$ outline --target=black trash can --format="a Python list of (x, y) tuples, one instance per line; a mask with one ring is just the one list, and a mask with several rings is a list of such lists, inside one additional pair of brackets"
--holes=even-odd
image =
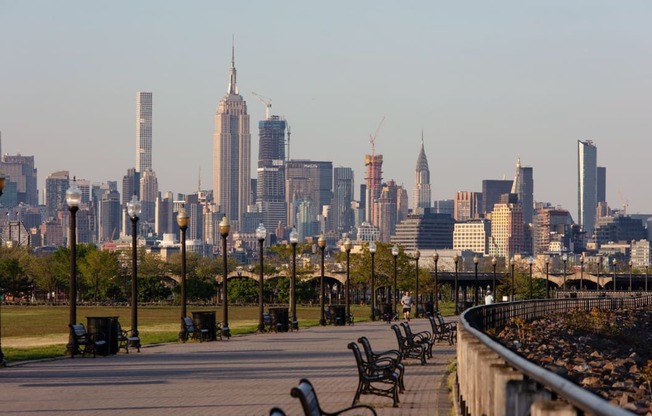
[(389, 323), (392, 321), (393, 317), (392, 305), (389, 303), (384, 303), (383, 306), (383, 321)]
[(346, 325), (346, 312), (345, 305), (330, 305), (329, 310), (331, 314), (334, 318), (334, 324), (337, 325)]
[(428, 300), (425, 305), (425, 311), (428, 316), (434, 316), (434, 303), (430, 300)]
[(216, 311), (196, 311), (192, 312), (193, 322), (196, 328), (208, 330), (208, 337), (204, 340), (215, 341), (216, 339)]
[(276, 307), (278, 308), (269, 308), (269, 313), (271, 317), (272, 321), (272, 325), (273, 325), (277, 332), (289, 332), (289, 308)]
[(116, 315), (111, 317), (87, 317), (87, 332), (96, 340), (105, 340), (107, 344), (99, 346), (96, 352), (101, 355), (117, 354), (119, 349), (118, 342), (118, 318)]

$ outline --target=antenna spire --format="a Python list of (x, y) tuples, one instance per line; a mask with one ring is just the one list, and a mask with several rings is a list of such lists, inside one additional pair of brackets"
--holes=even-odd
[(235, 44), (235, 39), (233, 34), (232, 36), (232, 52), (229, 84), (227, 92), (230, 95), (238, 95), (238, 91), (236, 83), (236, 77), (235, 60), (234, 56)]

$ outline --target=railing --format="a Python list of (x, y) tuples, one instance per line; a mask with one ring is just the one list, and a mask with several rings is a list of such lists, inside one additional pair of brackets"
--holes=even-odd
[[(533, 401), (537, 391), (544, 391), (552, 399), (561, 398), (581, 413), (585, 413), (603, 416), (633, 415), (632, 413), (613, 405), (605, 400), (562, 377), (546, 370), (515, 353), (494, 340), (484, 333), (490, 329), (502, 329), (511, 318), (519, 317), (528, 321), (548, 315), (567, 312), (576, 309), (588, 311), (595, 307), (602, 309), (612, 309), (633, 308), (652, 304), (652, 295), (634, 297), (547, 299), (493, 304), (471, 308), (464, 312), (460, 317), (461, 330), (458, 336), (458, 379), (456, 395), (457, 402), (462, 414), (473, 416), (483, 414), (520, 414), (512, 409), (508, 411), (496, 411), (495, 398), (490, 397), (499, 387), (486, 385), (496, 378), (490, 373), (501, 366), (495, 362), (503, 362), (521, 374), (511, 380), (522, 380), (530, 386), (535, 385), (533, 394), (532, 387), (528, 387), (529, 400)], [(467, 402), (473, 402), (471, 408), (467, 407)], [(552, 412), (539, 414), (556, 414)], [(490, 390), (488, 394), (483, 389)]]

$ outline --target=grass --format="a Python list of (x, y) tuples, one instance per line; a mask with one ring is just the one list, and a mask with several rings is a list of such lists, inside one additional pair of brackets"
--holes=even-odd
[[(64, 355), (68, 334), (69, 310), (67, 306), (23, 305), (3, 305), (1, 310), (2, 350), (8, 363), (30, 360), (52, 358)], [(144, 345), (177, 341), (180, 328), (180, 306), (138, 306), (138, 325), (141, 341)], [(229, 306), (229, 325), (232, 335), (254, 334), (258, 325), (258, 306)], [(127, 306), (77, 306), (77, 321), (84, 323), (89, 316), (117, 316), (123, 328), (128, 330), (131, 320), (131, 309)], [(297, 316), (301, 327), (317, 326), (319, 322), (319, 306), (297, 306)], [(352, 305), (351, 310), (356, 322), (369, 321), (370, 309), (368, 305)], [(188, 313), (191, 317), (193, 311), (216, 311), (218, 321), (222, 320), (223, 312), (221, 307), (188, 305)], [(452, 315), (453, 303), (439, 303), (443, 315)]]

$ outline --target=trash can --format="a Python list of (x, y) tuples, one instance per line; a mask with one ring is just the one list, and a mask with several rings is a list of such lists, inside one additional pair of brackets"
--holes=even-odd
[(425, 305), (425, 311), (428, 316), (434, 316), (434, 303), (430, 300), (428, 300)]
[(393, 317), (392, 314), (392, 307), (390, 303), (384, 303), (383, 306), (383, 321), (389, 323), (391, 322)]
[(101, 355), (117, 354), (119, 349), (118, 342), (118, 316), (112, 316), (110, 317), (87, 317), (87, 332), (96, 340), (103, 340), (107, 343), (98, 347), (97, 353)]
[(216, 340), (216, 311), (196, 311), (192, 312), (193, 322), (196, 328), (208, 330), (208, 335), (206, 340), (212, 341)]
[(346, 325), (346, 312), (345, 305), (330, 305), (329, 310), (331, 314), (334, 318), (334, 324), (337, 325)]
[(278, 308), (270, 308), (268, 310), (272, 320), (272, 324), (277, 332), (288, 332), (289, 328), (289, 308), (276, 307)]

